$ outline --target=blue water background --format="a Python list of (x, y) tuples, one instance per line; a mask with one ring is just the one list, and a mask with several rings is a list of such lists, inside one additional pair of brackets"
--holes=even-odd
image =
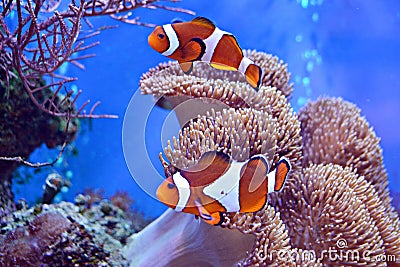
[[(400, 80), (400, 1), (394, 0), (375, 1), (371, 0), (327, 1), (319, 0), (207, 1), (185, 0), (178, 4), (164, 3), (191, 9), (198, 15), (210, 18), (219, 27), (234, 34), (242, 48), (249, 48), (274, 54), (286, 62), (292, 75), (291, 80), (294, 84), (294, 91), (291, 103), (296, 111), (310, 99), (315, 99), (320, 95), (339, 96), (358, 105), (381, 140), (384, 156), (384, 162), (388, 171), (391, 191), (400, 191), (399, 167), (400, 159)], [(149, 216), (157, 216), (165, 210), (164, 206), (144, 193), (133, 180), (124, 160), (121, 137), (124, 114), (130, 99), (137, 89), (141, 74), (167, 59), (150, 48), (147, 43), (147, 36), (153, 29), (120, 23), (112, 19), (104, 17), (90, 20), (95, 27), (107, 25), (118, 25), (118, 29), (106, 30), (92, 40), (99, 40), (101, 44), (87, 52), (98, 54), (95, 58), (84, 60), (86, 70), (82, 71), (73, 66), (65, 66), (66, 74), (78, 77), (72, 88), (85, 90), (78, 102), (88, 99), (103, 102), (96, 111), (118, 115), (119, 119), (101, 119), (83, 122), (82, 129), (74, 144), (79, 152), (77, 156), (71, 156), (69, 152), (56, 167), (43, 170), (26, 185), (15, 186), (16, 198), (25, 198), (32, 202), (41, 195), (41, 187), (47, 174), (55, 170), (71, 178), (73, 186), (57, 199), (72, 200), (75, 195), (88, 187), (104, 189), (108, 197), (118, 190), (127, 190), (135, 201), (135, 207)], [(158, 170), (163, 173), (157, 155), (162, 149), (160, 134), (164, 113), (158, 109), (151, 116), (146, 135), (146, 145), (151, 159)], [(141, 20), (157, 24), (165, 24), (178, 17), (183, 20), (191, 20), (193, 16), (166, 11), (141, 9), (134, 12)], [(57, 153), (42, 148), (34, 153), (30, 160), (47, 160)], [(133, 130), (132, 139), (137, 134)], [(143, 170), (144, 177), (148, 170)], [(172, 128), (171, 133), (178, 131)]]

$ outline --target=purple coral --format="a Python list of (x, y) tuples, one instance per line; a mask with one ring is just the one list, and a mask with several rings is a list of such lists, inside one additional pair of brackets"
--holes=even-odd
[(15, 230), (8, 232), (5, 236), (0, 239), (0, 266), (39, 266), (42, 262), (43, 253), (47, 250), (47, 247), (55, 242), (63, 232), (65, 232), (71, 225), (70, 221), (58, 213), (45, 213), (38, 216), (26, 226), (16, 228)]
[(134, 201), (133, 200), (129, 195), (130, 194), (126, 191), (121, 191), (117, 190), (113, 196), (111, 196), (110, 200), (113, 205), (117, 207), (126, 212), (130, 211), (132, 205)]

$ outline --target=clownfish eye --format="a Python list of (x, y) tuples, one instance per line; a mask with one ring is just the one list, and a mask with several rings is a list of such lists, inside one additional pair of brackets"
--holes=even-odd
[(166, 36), (164, 34), (160, 33), (159, 35), (158, 33), (158, 38), (161, 39), (162, 39)]
[(175, 188), (175, 185), (171, 183), (167, 183), (169, 184), (167, 185), (169, 189), (171, 189)]

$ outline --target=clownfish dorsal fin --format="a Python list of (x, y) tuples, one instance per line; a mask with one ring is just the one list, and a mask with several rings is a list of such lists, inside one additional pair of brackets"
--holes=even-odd
[(193, 62), (179, 62), (179, 64), (182, 70), (186, 75), (190, 74), (193, 69)]
[(291, 165), (289, 160), (285, 157), (282, 157), (279, 161), (275, 170), (275, 182), (274, 191), (282, 191), (283, 188), (287, 178), (288, 174), (289, 173), (291, 169)]
[(182, 50), (181, 61), (185, 62), (192, 61), (200, 60), (203, 55), (204, 55), (206, 48), (206, 46), (204, 42), (199, 38), (193, 38), (180, 49)]
[(209, 27), (214, 29), (216, 27), (214, 23), (210, 20), (204, 17), (203, 17), (200, 16), (195, 18), (191, 21), (194, 23), (195, 23)]
[(218, 225), (222, 223), (223, 219), (222, 213), (221, 212), (217, 212), (211, 213), (204, 207), (199, 199), (198, 199), (194, 201), (194, 202), (198, 210), (200, 218), (201, 218), (207, 223), (211, 225)]
[(251, 157), (249, 161), (245, 164), (243, 166), (241, 170), (241, 177), (244, 176), (249, 176), (250, 178), (246, 177), (247, 179), (251, 179), (248, 188), (248, 192), (252, 193), (253, 192), (257, 190), (264, 182), (267, 177), (269, 170), (269, 165), (267, 160), (264, 155), (256, 155), (252, 157)]
[(202, 154), (202, 155), (196, 164), (186, 169), (181, 171), (181, 175), (188, 179), (193, 187), (200, 186), (208, 185), (212, 183), (217, 179), (223, 175), (229, 168), (231, 164), (231, 158), (226, 154), (222, 152), (213, 151), (209, 151)]
[(230, 157), (226, 154), (220, 151), (208, 151), (204, 153), (203, 153), (198, 162), (198, 164), (202, 165), (217, 164), (224, 164), (224, 165), (230, 162), (231, 161)]
[(155, 105), (163, 109), (168, 110), (172, 110), (173, 108), (170, 102), (163, 96), (161, 97), (156, 101)]
[(170, 23), (173, 24), (178, 23), (182, 23), (183, 21), (183, 20), (179, 18), (175, 18), (173, 19), (172, 19)]

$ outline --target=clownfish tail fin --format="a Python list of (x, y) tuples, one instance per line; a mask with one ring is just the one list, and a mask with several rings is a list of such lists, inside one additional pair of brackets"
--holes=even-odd
[(291, 166), (290, 162), (286, 157), (282, 157), (279, 161), (276, 168), (275, 173), (275, 182), (274, 191), (282, 191), (283, 187), (284, 187), (287, 177), (292, 167)]
[(263, 76), (263, 72), (260, 66), (256, 65), (252, 60), (246, 57), (243, 57), (238, 68), (238, 71), (242, 73), (245, 77), (247, 82), (255, 89), (258, 90), (261, 84)]
[(257, 65), (253, 63), (249, 64), (244, 74), (245, 74), (246, 80), (252, 87), (258, 90), (261, 84), (262, 78), (262, 68)]

